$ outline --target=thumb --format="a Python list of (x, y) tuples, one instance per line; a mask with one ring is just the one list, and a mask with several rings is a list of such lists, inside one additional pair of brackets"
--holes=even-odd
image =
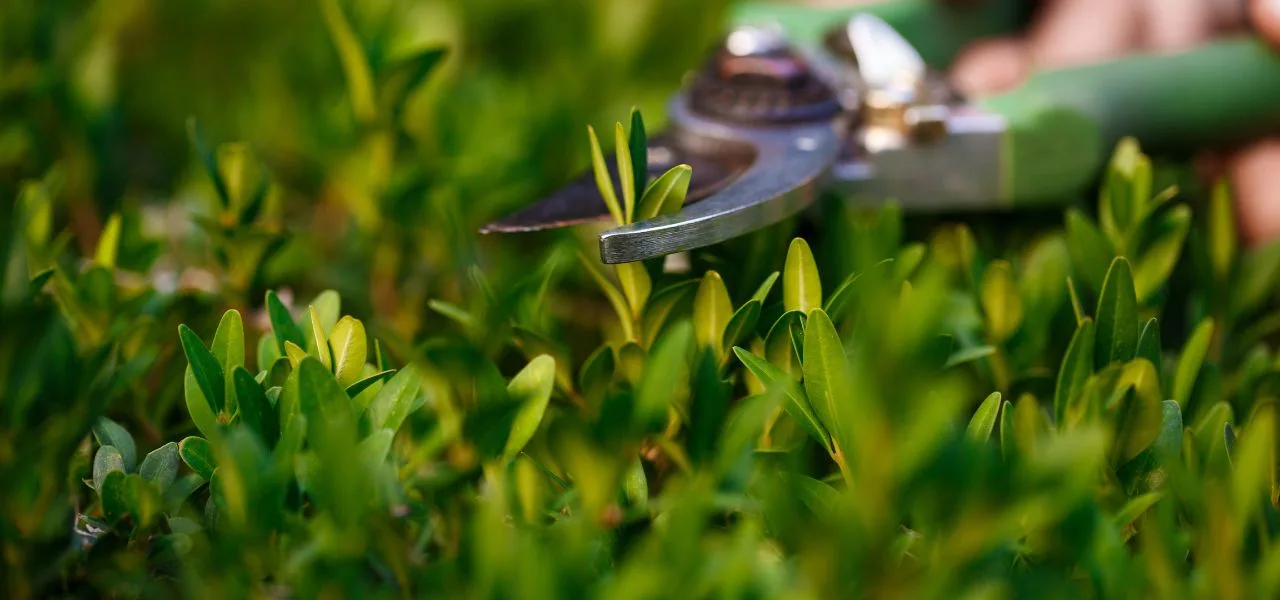
[(1280, 0), (1251, 0), (1249, 7), (1249, 16), (1255, 30), (1271, 44), (1280, 47)]

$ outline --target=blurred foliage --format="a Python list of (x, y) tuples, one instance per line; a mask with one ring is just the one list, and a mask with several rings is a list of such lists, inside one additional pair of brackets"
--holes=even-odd
[[(5, 597), (939, 597), (1273, 597), (1280, 593), (1277, 428), (1280, 246), (1247, 251), (1238, 243), (1228, 188), (1199, 189), (1181, 166), (1154, 163), (1130, 140), (1119, 145), (1095, 200), (1059, 214), (905, 220), (895, 205), (856, 211), (831, 197), (823, 220), (794, 220), (676, 260), (605, 269), (591, 259), (589, 230), (486, 239), (473, 234), (477, 225), (559, 184), (609, 150), (631, 165), (645, 127), (637, 114), (595, 148), (582, 139), (635, 104), (651, 115), (717, 32), (721, 5), (638, 1), (278, 2), (113, 2), (6, 3), (0, 13), (0, 192), (14, 199), (2, 222), (0, 298), (0, 588)], [(678, 207), (689, 174), (677, 168), (653, 184), (634, 177), (617, 195), (622, 220)]]

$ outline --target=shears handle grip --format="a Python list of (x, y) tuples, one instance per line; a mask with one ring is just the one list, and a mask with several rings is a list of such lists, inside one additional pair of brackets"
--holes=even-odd
[(792, 40), (804, 45), (818, 45), (832, 29), (840, 26), (856, 13), (867, 13), (882, 19), (914, 46), (926, 63), (935, 68), (945, 68), (962, 48), (972, 41), (982, 38), (1014, 33), (1025, 24), (1035, 3), (1024, 0), (989, 0), (968, 5), (955, 5), (935, 0), (884, 0), (876, 3), (837, 7), (817, 7), (774, 1), (757, 0), (738, 5), (732, 16), (735, 24), (778, 23)]
[(1009, 192), (1021, 202), (1051, 198), (1083, 187), (1101, 168), (1109, 150), (1121, 137), (1132, 136), (1149, 149), (1160, 151), (1185, 151), (1239, 142), (1265, 134), (1280, 133), (1280, 53), (1253, 36), (1219, 40), (1181, 53), (1133, 55), (1098, 64), (1036, 73), (1015, 90), (978, 101), (983, 106), (1006, 117), (1009, 127), (1004, 172), (1011, 176)]

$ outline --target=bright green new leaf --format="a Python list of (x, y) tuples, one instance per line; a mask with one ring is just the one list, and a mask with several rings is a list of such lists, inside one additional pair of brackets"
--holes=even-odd
[(1225, 282), (1235, 262), (1238, 249), (1238, 234), (1236, 230), (1236, 220), (1230, 185), (1227, 179), (1219, 179), (1214, 186), (1210, 198), (1208, 218), (1207, 246), (1213, 271), (1219, 282)]
[(332, 369), (338, 383), (343, 386), (350, 385), (360, 378), (361, 372), (366, 362), (368, 353), (366, 332), (362, 322), (349, 316), (344, 316), (335, 325), (329, 339), (329, 343), (332, 350)]
[(100, 490), (103, 480), (109, 473), (118, 471), (121, 472), (126, 472), (122, 455), (120, 451), (113, 446), (108, 445), (100, 446), (94, 457), (92, 475), (92, 483), (95, 490)]
[(305, 337), (302, 331), (297, 325), (288, 310), (280, 300), (274, 291), (269, 290), (266, 294), (265, 303), (275, 339), (281, 354), (286, 354), (286, 343), (291, 342), (301, 348), (306, 346)]
[(1141, 326), (1132, 275), (1128, 260), (1118, 256), (1112, 263), (1104, 282), (1096, 313), (1096, 332), (1095, 365), (1100, 368), (1114, 362), (1126, 362), (1135, 356)]
[(787, 253), (783, 276), (784, 309), (788, 311), (797, 311), (807, 314), (812, 310), (822, 307), (822, 290), (818, 271), (811, 251), (806, 241), (802, 238), (794, 238), (791, 243)]
[(139, 467), (138, 474), (144, 479), (155, 485), (160, 493), (164, 493), (173, 483), (177, 478), (179, 463), (179, 452), (177, 443), (170, 442), (148, 453)]
[(328, 339), (316, 309), (313, 306), (308, 308), (308, 314), (311, 327), (310, 346), (315, 349), (315, 354), (327, 368), (332, 368), (332, 363)]
[(1023, 317), (1023, 303), (1017, 286), (1014, 281), (1011, 266), (1006, 261), (995, 261), (989, 265), (984, 273), (981, 288), (981, 301), (987, 324), (988, 334), (993, 342), (1000, 343), (1012, 336), (1021, 324)]
[(1112, 454), (1115, 464), (1120, 465), (1132, 459), (1152, 444), (1159, 436), (1163, 422), (1162, 396), (1159, 387), (1159, 380), (1151, 363), (1143, 359), (1137, 359), (1125, 365), (1118, 384), (1118, 388), (1132, 390), (1117, 396), (1117, 404), (1106, 408), (1115, 421), (1115, 440)]
[(692, 168), (685, 164), (679, 164), (669, 169), (655, 180), (645, 189), (636, 212), (635, 221), (641, 221), (662, 215), (671, 214), (679, 211), (686, 199), (692, 175)]
[(636, 174), (630, 151), (628, 136), (622, 123), (618, 122), (615, 126), (615, 155), (618, 171), (620, 184), (622, 188), (622, 202), (624, 223), (632, 223), (634, 218), (636, 202), (637, 188), (634, 184)]
[(292, 342), (285, 342), (285, 351), (288, 357), (288, 359), (293, 368), (296, 369), (302, 360), (308, 356), (306, 351)]
[(1095, 327), (1092, 319), (1085, 318), (1077, 328), (1069, 344), (1058, 374), (1054, 396), (1054, 414), (1057, 425), (1062, 428), (1067, 422), (1068, 415), (1074, 413), (1071, 409), (1081, 398), (1088, 379), (1094, 373)]
[(200, 432), (207, 437), (213, 437), (218, 433), (219, 417), (214, 411), (211, 402), (207, 400), (200, 388), (192, 369), (189, 365), (184, 371), (184, 401), (192, 421)]
[(988, 441), (997, 422), (1002, 403), (1002, 395), (998, 392), (992, 392), (982, 403), (972, 417), (966, 430), (966, 436), (969, 440), (980, 443), (984, 443)]
[(647, 270), (642, 262), (618, 263), (615, 268), (622, 291), (630, 308), (630, 315), (632, 320), (637, 319), (643, 312), (651, 291), (651, 280)]
[(598, 265), (596, 260), (588, 257), (584, 254), (579, 254), (580, 260), (604, 293), (618, 316), (626, 340), (635, 341), (634, 324), (632, 315), (625, 297), (618, 289), (605, 275)]
[(604, 158), (600, 145), (593, 127), (588, 126), (588, 130), (591, 146), (592, 166), (596, 185), (606, 205), (616, 224), (621, 226), (627, 223), (624, 213), (620, 205), (613, 185), (612, 178)]
[(132, 471), (137, 463), (137, 455), (136, 446), (133, 438), (124, 428), (114, 421), (105, 417), (100, 417), (92, 427), (93, 434), (98, 443), (103, 446), (114, 446), (120, 453), (125, 471)]
[(1115, 515), (1112, 520), (1113, 526), (1119, 529), (1123, 529), (1134, 523), (1137, 519), (1163, 497), (1163, 492), (1150, 492), (1130, 499)]
[(1207, 355), (1214, 331), (1214, 319), (1207, 318), (1200, 322), (1184, 346), (1174, 375), (1173, 386), (1173, 399), (1177, 401), (1181, 408), (1186, 409), (1201, 367)]
[(206, 480), (211, 479), (216, 466), (211, 445), (206, 439), (192, 436), (184, 439), (178, 444), (178, 452), (184, 463), (196, 473)]
[(397, 431), (414, 407), (414, 403), (422, 387), (423, 379), (419, 369), (410, 363), (399, 371), (387, 381), (369, 403), (366, 409), (368, 420), (375, 427)]
[(1077, 326), (1090, 316), (1085, 309), (1079, 293), (1077, 289), (1074, 281), (1071, 277), (1067, 277), (1067, 288), (1073, 311), (1076, 320)]
[(859, 418), (847, 409), (854, 393), (851, 368), (845, 355), (843, 345), (833, 324), (825, 312), (820, 309), (815, 309), (809, 313), (804, 334), (802, 367), (806, 394), (820, 421), (830, 433), (836, 447), (843, 451), (849, 451), (849, 424), (843, 421), (846, 417)]
[(99, 265), (110, 269), (115, 267), (119, 247), (121, 228), (121, 219), (118, 212), (110, 216), (99, 237), (95, 255), (95, 262)]
[(508, 393), (512, 401), (521, 404), (502, 453), (503, 462), (509, 462), (517, 456), (537, 431), (550, 400), (555, 378), (555, 360), (547, 355), (540, 355), (534, 359), (512, 379), (508, 386)]
[(333, 290), (324, 290), (315, 297), (310, 304), (318, 319), (322, 334), (326, 339), (341, 316), (341, 299), (339, 293)]
[(719, 349), (724, 336), (725, 330), (733, 311), (726, 286), (718, 273), (714, 271), (708, 271), (703, 277), (694, 300), (694, 327), (697, 341), (700, 346)]

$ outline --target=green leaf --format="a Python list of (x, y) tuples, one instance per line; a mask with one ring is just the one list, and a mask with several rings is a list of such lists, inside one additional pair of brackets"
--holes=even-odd
[(332, 363), (329, 345), (325, 331), (316, 310), (313, 305), (307, 310), (311, 326), (312, 335), (310, 339), (318, 357), (327, 368), (332, 368)]
[(1103, 286), (1096, 313), (1096, 334), (1095, 365), (1099, 368), (1115, 362), (1126, 362), (1135, 356), (1141, 326), (1139, 319), (1137, 300), (1129, 263), (1125, 258), (1117, 256), (1108, 272)]
[(1095, 292), (1102, 289), (1107, 272), (1105, 265), (1109, 265), (1117, 251), (1111, 242), (1091, 221), (1076, 209), (1072, 209), (1067, 212), (1066, 225), (1068, 248), (1074, 271), (1082, 282)]
[(192, 368), (188, 366), (184, 373), (184, 401), (192, 421), (203, 435), (211, 437), (217, 434), (219, 419), (212, 407), (212, 403), (207, 400), (202, 392), (196, 379)]
[(359, 394), (375, 384), (381, 381), (388, 379), (394, 375), (395, 370), (384, 370), (365, 377), (347, 386), (346, 391), (349, 397), (356, 398)]
[(641, 221), (663, 215), (671, 214), (679, 211), (686, 200), (692, 174), (692, 168), (686, 164), (680, 164), (669, 169), (655, 180), (645, 189), (636, 214), (635, 221)]
[(1068, 416), (1083, 394), (1088, 378), (1094, 373), (1095, 327), (1093, 321), (1086, 317), (1077, 328), (1069, 344), (1058, 373), (1054, 397), (1054, 412), (1056, 424), (1062, 428), (1067, 422)]
[[(1001, 451), (1001, 456), (1006, 460), (1013, 456), (1018, 444), (1017, 444), (1014, 421), (1014, 408), (1011, 402), (1005, 400), (1000, 408), (999, 423), (999, 427), (1000, 435), (998, 440)], [(972, 418), (969, 427), (973, 428), (975, 424)], [(973, 417), (977, 419), (977, 413)], [(980, 406), (979, 411), (983, 408)]]
[(99, 486), (99, 494), (104, 515), (109, 523), (117, 523), (128, 514), (128, 502), (126, 496), (126, 490), (127, 474), (121, 471), (114, 471), (107, 474)]
[(132, 516), (138, 527), (145, 528), (151, 526), (162, 507), (162, 503), (160, 495), (155, 488), (138, 474), (131, 474), (126, 476), (124, 484), (123, 497), (127, 512)]
[(1002, 395), (998, 392), (992, 392), (982, 403), (972, 417), (966, 430), (966, 436), (969, 440), (980, 443), (986, 443), (990, 438), (991, 433), (996, 425), (1002, 403)]
[(791, 243), (786, 258), (783, 274), (784, 309), (788, 311), (797, 311), (807, 314), (812, 310), (822, 307), (822, 290), (818, 271), (811, 251), (806, 241), (802, 238), (794, 238)]
[(413, 409), (415, 401), (423, 384), (423, 378), (418, 368), (411, 364), (404, 367), (388, 380), (369, 403), (366, 412), (370, 423), (376, 428), (383, 428), (396, 432)]
[(626, 223), (634, 222), (637, 188), (634, 184), (636, 175), (630, 152), (628, 137), (623, 124), (619, 122), (615, 124), (615, 155), (623, 199), (623, 215)]
[(385, 464), (390, 453), (391, 446), (395, 435), (393, 431), (385, 429), (381, 429), (361, 440), (357, 447), (357, 455), (359, 463), (369, 472), (375, 472), (380, 467)]
[(849, 451), (848, 424), (842, 421), (844, 415), (849, 414), (842, 405), (850, 400), (853, 393), (853, 379), (850, 365), (844, 353), (844, 347), (834, 326), (827, 314), (820, 309), (815, 309), (809, 313), (805, 328), (802, 367), (806, 394), (820, 421), (831, 435), (835, 447), (841, 451)]
[(604, 293), (618, 316), (624, 335), (628, 341), (634, 341), (635, 337), (633, 319), (627, 302), (624, 296), (605, 275), (600, 269), (595, 260), (579, 253), (580, 260)]
[(990, 264), (984, 273), (981, 288), (981, 301), (987, 324), (988, 334), (995, 343), (1002, 342), (1012, 336), (1021, 324), (1023, 317), (1023, 309), (1022, 300), (1017, 286), (1013, 278), (1011, 266), (1006, 261), (998, 260)]
[(285, 350), (289, 361), (293, 368), (296, 369), (302, 360), (308, 356), (307, 352), (292, 342), (285, 342)]
[(1136, 357), (1145, 359), (1151, 362), (1155, 368), (1157, 375), (1161, 375), (1163, 363), (1163, 353), (1158, 320), (1154, 317), (1147, 321), (1139, 338)]
[(620, 226), (627, 224), (626, 218), (618, 201), (613, 184), (611, 175), (603, 156), (601, 148), (594, 129), (588, 125), (588, 130), (591, 146), (592, 166), (597, 187), (616, 224)]
[(1162, 398), (1159, 387), (1159, 381), (1152, 364), (1144, 359), (1137, 359), (1125, 365), (1118, 384), (1119, 388), (1132, 390), (1119, 395), (1118, 405), (1106, 407), (1115, 420), (1116, 430), (1113, 454), (1115, 464), (1120, 465), (1132, 459), (1152, 444), (1160, 434), (1163, 418)]
[(110, 472), (125, 472), (126, 470), (121, 452), (114, 446), (106, 445), (100, 446), (94, 458), (92, 476), (92, 482), (94, 490), (101, 490), (103, 480)]
[(319, 320), (322, 335), (327, 337), (341, 316), (341, 298), (338, 292), (331, 290), (324, 290), (315, 297), (310, 304)]
[(1073, 311), (1076, 320), (1077, 326), (1090, 316), (1085, 310), (1075, 283), (1073, 279), (1069, 277), (1067, 279), (1067, 288)]
[(579, 391), (587, 398), (597, 400), (601, 399), (613, 378), (615, 370), (615, 357), (613, 348), (606, 343), (591, 354), (584, 363), (579, 373), (577, 381)]
[(719, 274), (714, 271), (708, 271), (703, 278), (694, 300), (694, 327), (697, 341), (700, 346), (719, 349), (724, 336), (726, 327), (732, 315), (732, 308), (727, 289)]
[(367, 359), (367, 339), (365, 329), (362, 322), (349, 316), (345, 316), (339, 320), (333, 329), (330, 339), (333, 355), (333, 372), (339, 384), (345, 386), (352, 384), (359, 378)]
[(790, 311), (784, 313), (774, 324), (766, 336), (765, 343), (765, 357), (775, 366), (792, 375), (797, 382), (801, 376), (799, 347), (793, 340), (799, 333), (801, 338), (806, 317), (803, 313), (796, 311)]
[(286, 355), (286, 343), (291, 342), (301, 348), (306, 346), (304, 334), (293, 319), (289, 311), (279, 299), (274, 291), (270, 290), (266, 293), (265, 303), (272, 329), (280, 354)]
[(1207, 243), (1210, 262), (1218, 282), (1225, 282), (1230, 274), (1238, 253), (1238, 238), (1232, 194), (1228, 181), (1224, 178), (1218, 180), (1214, 186), (1209, 200)]
[(736, 347), (732, 350), (745, 367), (769, 390), (779, 385), (785, 389), (787, 398), (784, 408), (809, 434), (812, 438), (818, 441), (829, 454), (833, 451), (830, 435), (818, 418), (817, 414), (792, 377), (767, 361), (740, 347)]
[(826, 301), (824, 309), (834, 321), (839, 321), (852, 305), (856, 290), (854, 284), (860, 279), (860, 274), (856, 272), (850, 274), (835, 290)]
[(682, 312), (686, 303), (690, 304), (700, 284), (701, 279), (689, 279), (666, 287), (653, 294), (646, 306), (642, 327), (645, 338), (644, 343), (646, 347), (651, 346), (654, 340), (672, 314)]
[(108, 418), (100, 417), (91, 428), (96, 440), (102, 446), (114, 446), (120, 453), (125, 471), (132, 471), (137, 463), (137, 455), (136, 446), (133, 438), (122, 426)]
[(337, 0), (321, 0), (321, 6), (323, 15), (331, 36), (337, 48), (347, 83), (352, 108), (357, 120), (363, 123), (372, 123), (377, 115), (373, 77), (369, 62), (358, 38), (352, 29)]
[(1191, 226), (1191, 209), (1185, 205), (1179, 205), (1170, 210), (1154, 224), (1155, 228), (1151, 239), (1136, 266), (1134, 281), (1137, 297), (1141, 301), (1146, 300), (1165, 283), (1176, 265), (1182, 253), (1182, 248)]
[(138, 473), (144, 479), (154, 484), (162, 495), (171, 486), (177, 477), (179, 458), (178, 444), (170, 442), (147, 454), (140, 466)]
[(633, 182), (633, 189), (637, 195), (643, 191), (648, 178), (648, 159), (646, 130), (642, 116), (638, 108), (633, 107), (630, 116), (630, 126), (628, 146), (632, 166)]
[(615, 268), (622, 291), (630, 308), (630, 315), (633, 320), (638, 318), (642, 313), (651, 292), (651, 280), (648, 272), (643, 262), (618, 263)]
[(115, 268), (119, 246), (121, 227), (121, 219), (119, 213), (114, 213), (108, 219), (99, 237), (94, 259), (97, 264), (110, 269)]
[(237, 367), (233, 374), (235, 389), (240, 402), (240, 415), (245, 424), (256, 433), (268, 448), (273, 447), (279, 436), (279, 418), (277, 409), (270, 403), (262, 387), (247, 370), (242, 367)]
[(1173, 386), (1173, 399), (1177, 401), (1180, 407), (1185, 410), (1191, 397), (1198, 373), (1207, 355), (1214, 331), (1214, 320), (1209, 317), (1200, 322), (1184, 346), (1174, 375)]
[(693, 338), (693, 327), (687, 322), (681, 322), (659, 339), (647, 361), (635, 393), (634, 417), (633, 422), (639, 431), (650, 432), (662, 429), (673, 401), (673, 390), (687, 385), (688, 369), (687, 357)]
[(766, 303), (767, 298), (775, 283), (781, 274), (779, 271), (773, 271), (762, 283), (753, 294), (750, 299), (759, 302), (762, 306)]
[(516, 416), (502, 454), (502, 461), (510, 462), (521, 452), (538, 429), (550, 400), (555, 378), (555, 361), (550, 355), (540, 355), (534, 359), (512, 379), (507, 388), (511, 400), (520, 404), (519, 411)]
[(211, 479), (216, 466), (211, 445), (206, 439), (192, 436), (183, 439), (178, 445), (178, 452), (183, 462), (197, 474), (207, 481)]
[(994, 355), (997, 351), (996, 347), (988, 345), (982, 345), (959, 350), (949, 356), (943, 368), (951, 369), (960, 365), (976, 361)]
[(1114, 516), (1112, 522), (1114, 527), (1122, 529), (1127, 527), (1132, 524), (1144, 513), (1163, 497), (1163, 492), (1151, 492), (1130, 499)]
[(209, 401), (210, 407), (215, 414), (221, 413), (225, 405), (225, 377), (223, 369), (215, 357), (204, 345), (197, 335), (185, 325), (179, 325), (179, 332), (180, 341), (190, 365), (194, 377), (204, 397)]
[(752, 299), (737, 309), (730, 318), (725, 329), (721, 347), (724, 353), (752, 334), (759, 319), (762, 307), (758, 300)]

